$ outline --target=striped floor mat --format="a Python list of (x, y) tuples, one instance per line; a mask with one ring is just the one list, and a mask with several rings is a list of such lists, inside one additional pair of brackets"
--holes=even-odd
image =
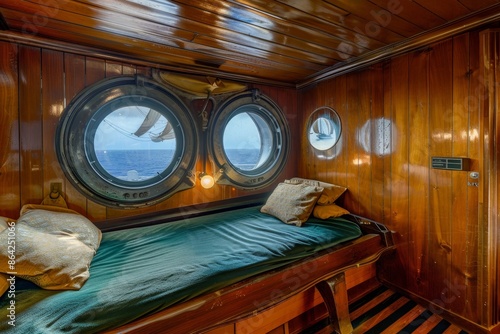
[[(353, 334), (360, 334), (364, 333), (373, 334), (406, 334), (410, 333), (421, 334), (467, 334), (467, 332), (443, 319), (439, 316), (430, 312), (430, 311), (404, 296), (385, 287), (381, 286), (353, 304), (349, 306), (351, 320), (354, 330)], [(303, 332), (303, 334), (322, 333), (328, 333), (328, 319)]]

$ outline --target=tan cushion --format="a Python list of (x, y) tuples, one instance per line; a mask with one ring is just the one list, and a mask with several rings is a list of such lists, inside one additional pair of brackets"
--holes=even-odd
[(335, 204), (331, 204), (329, 205), (316, 205), (313, 210), (313, 216), (320, 219), (325, 219), (339, 217), (345, 214), (351, 213), (347, 210)]
[(328, 183), (321, 181), (295, 177), (291, 179), (290, 178), (289, 182), (294, 183), (306, 183), (308, 184), (315, 183), (324, 189), (322, 195), (317, 201), (317, 205), (326, 205), (333, 204), (348, 188), (340, 186), (334, 184)]
[(265, 204), (261, 209), (261, 212), (273, 215), (285, 223), (300, 226), (308, 219), (312, 212), (312, 210), (323, 190), (323, 188), (309, 185), (301, 183), (302, 184), (279, 183), (268, 199)]
[(9, 282), (6, 280), (10, 277), (8, 275), (1, 273), (0, 274), (0, 298), (9, 288)]
[[(0, 272), (6, 273), (15, 271), (19, 277), (29, 280), (43, 288), (53, 290), (80, 289), (89, 277), (89, 266), (100, 244), (102, 235), (100, 230), (84, 216), (74, 213), (53, 211), (38, 209), (22, 210), (23, 215), (19, 218), (15, 226), (15, 241), (16, 245), (15, 260), (15, 268), (9, 268), (8, 263), (9, 254), (5, 248), (0, 248)], [(7, 230), (0, 232), (0, 244), (7, 244), (8, 237)]]

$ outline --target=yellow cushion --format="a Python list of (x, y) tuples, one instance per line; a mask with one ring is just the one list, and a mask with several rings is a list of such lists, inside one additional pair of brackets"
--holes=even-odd
[(1, 273), (0, 274), (0, 298), (9, 288), (9, 282), (6, 280), (10, 277), (8, 275)]
[(322, 192), (323, 188), (302, 183), (298, 184), (283, 183), (279, 183), (268, 199), (265, 204), (261, 209), (261, 212), (273, 215), (285, 223), (300, 226), (308, 219), (312, 212), (314, 206)]
[(345, 214), (351, 213), (347, 210), (335, 204), (331, 204), (329, 205), (316, 205), (313, 210), (313, 216), (320, 219), (325, 219), (339, 217)]
[(312, 184), (310, 183), (316, 184), (324, 189), (320, 197), (317, 202), (317, 205), (326, 205), (333, 204), (348, 188), (340, 186), (334, 184), (328, 183), (321, 181), (295, 177), (291, 179), (290, 178), (289, 182), (294, 183), (301, 183)]
[[(53, 290), (80, 289), (89, 277), (89, 266), (100, 244), (102, 235), (100, 230), (85, 217), (76, 213), (53, 211), (38, 209), (22, 210), (23, 213), (15, 225), (15, 242), (16, 248), (14, 269), (8, 265), (9, 254), (6, 248), (0, 248), (0, 273), (16, 272), (18, 276), (31, 281), (43, 288)], [(7, 244), (8, 238), (8, 228), (0, 232), (0, 244)]]

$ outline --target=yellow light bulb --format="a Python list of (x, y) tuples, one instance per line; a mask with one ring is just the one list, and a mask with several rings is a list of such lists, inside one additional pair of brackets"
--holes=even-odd
[(205, 174), (201, 176), (200, 183), (203, 188), (208, 189), (214, 186), (215, 182), (213, 176), (206, 174)]

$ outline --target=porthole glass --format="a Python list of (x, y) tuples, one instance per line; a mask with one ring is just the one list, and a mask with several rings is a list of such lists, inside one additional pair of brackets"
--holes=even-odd
[(309, 142), (315, 149), (323, 151), (330, 149), (336, 144), (340, 136), (341, 128), (341, 124), (339, 116), (333, 109), (327, 107), (323, 107), (314, 111), (311, 115), (308, 122), (308, 138)]
[(75, 98), (62, 115), (57, 134), (57, 149), (59, 160), (69, 180), (87, 196), (104, 205), (123, 207), (136, 207), (153, 204), (180, 190), (194, 186), (194, 181), (191, 172), (196, 161), (197, 147), (196, 126), (188, 110), (179, 99), (165, 88), (146, 78), (140, 77), (117, 77), (104, 80), (86, 89)]
[(220, 171), (220, 177), (216, 183), (231, 185), (246, 189), (256, 189), (267, 185), (276, 179), (286, 163), (289, 147), (289, 132), (286, 120), (278, 106), (266, 96), (260, 94), (258, 90), (242, 92), (230, 98), (223, 103), (212, 118), (208, 131), (209, 149), (216, 170)]
[(244, 171), (253, 171), (260, 168), (269, 159), (273, 145), (273, 134), (270, 126), (263, 117), (256, 113), (243, 111), (232, 116), (225, 126), (223, 136), (223, 147), (229, 163), (235, 168)]
[(93, 145), (88, 145), (93, 148), (87, 153), (95, 162), (96, 169), (111, 178), (134, 183), (148, 180), (167, 171), (174, 160), (176, 153), (176, 136), (172, 124), (173, 122), (156, 110), (136, 105), (131, 107), (125, 106), (112, 111), (99, 122), (93, 136)]
[(316, 153), (317, 156), (323, 158), (329, 158), (333, 157), (335, 153), (333, 149), (340, 139), (342, 128), (340, 118), (335, 110), (329, 107), (320, 107), (312, 112), (309, 118), (306, 126), (307, 132), (307, 138), (311, 146)]

